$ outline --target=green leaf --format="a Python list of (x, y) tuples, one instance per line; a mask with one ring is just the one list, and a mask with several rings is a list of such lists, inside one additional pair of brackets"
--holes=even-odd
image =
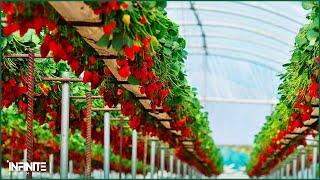
[(96, 44), (101, 47), (106, 47), (109, 43), (110, 39), (109, 41), (109, 36), (107, 35), (103, 35), (97, 42)]
[(140, 81), (139, 79), (135, 78), (135, 77), (130, 75), (128, 78), (128, 82), (133, 85), (139, 85)]
[(1, 49), (4, 49), (7, 45), (7, 41), (8, 43), (7, 38), (2, 38), (1, 45)]
[(296, 36), (295, 41), (295, 42), (297, 46), (297, 47), (301, 47), (302, 46), (306, 43), (307, 43), (307, 39), (303, 36)]
[(115, 33), (112, 42), (112, 48), (117, 51), (120, 51), (124, 45), (132, 46), (133, 40), (125, 34)]
[(182, 38), (178, 38), (177, 41), (180, 45), (181, 48), (184, 49), (186, 45), (186, 43), (184, 39)]
[(307, 34), (307, 39), (310, 41), (314, 41), (314, 43), (319, 36), (319, 34), (315, 31), (312, 29), (311, 29), (307, 31), (306, 36)]
[(312, 1), (303, 1), (302, 3), (302, 7), (306, 10), (307, 10), (311, 9), (314, 5), (314, 2)]
[(180, 46), (178, 42), (174, 41), (176, 42), (173, 42), (172, 48), (175, 50), (178, 50)]
[(170, 56), (172, 52), (169, 48), (164, 48), (163, 51), (164, 54), (168, 56)]

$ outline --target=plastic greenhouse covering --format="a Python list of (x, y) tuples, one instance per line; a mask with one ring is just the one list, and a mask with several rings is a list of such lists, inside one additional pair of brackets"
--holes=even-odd
[(213, 131), (213, 136), (218, 145), (230, 144), (241, 145), (251, 145), (255, 136), (264, 123), (264, 117), (270, 113), (277, 98), (277, 88), (280, 82), (277, 75), (282, 71), (282, 65), (290, 60), (294, 39), (299, 30), (306, 21), (305, 17), (307, 13), (301, 6), (301, 2), (167, 2), (168, 17), (180, 25), (180, 32), (187, 42), (188, 58), (186, 62), (186, 71), (190, 84), (197, 88), (199, 98), (203, 100), (202, 104), (209, 113), (210, 124)]

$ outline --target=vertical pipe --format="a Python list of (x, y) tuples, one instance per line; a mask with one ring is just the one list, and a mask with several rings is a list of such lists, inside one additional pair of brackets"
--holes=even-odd
[[(61, 148), (60, 157), (60, 175), (61, 179), (65, 179), (67, 178), (68, 168), (68, 144), (69, 118), (69, 103), (70, 97), (69, 86), (69, 82), (63, 82), (62, 85), (62, 90), (61, 109), (61, 145), (60, 150)], [(63, 78), (69, 78), (69, 73), (65, 71), (62, 75)]]
[(143, 175), (145, 179), (146, 173), (147, 159), (148, 144), (148, 140), (147, 136), (145, 136), (144, 141), (144, 149), (143, 164), (144, 164), (143, 171)]
[(293, 164), (293, 178), (296, 179), (298, 178), (297, 173), (297, 160), (295, 156), (292, 162)]
[(151, 143), (151, 156), (150, 160), (151, 172), (151, 179), (155, 178), (154, 177), (155, 167), (155, 152), (156, 144), (155, 140), (152, 140)]
[(280, 168), (280, 178), (281, 180), (284, 176), (284, 169), (282, 165)]
[(174, 159), (172, 149), (170, 152), (170, 154), (169, 159), (170, 157), (169, 161), (170, 165), (169, 163), (170, 178), (172, 179), (173, 177), (173, 173)]
[(179, 159), (177, 159), (177, 171), (176, 178), (180, 179), (181, 177), (181, 160)]
[(120, 148), (119, 146), (120, 150), (119, 149), (120, 157), (120, 161), (119, 174), (119, 178), (122, 179), (122, 161), (123, 145), (123, 118), (120, 118)]
[[(27, 95), (27, 100), (28, 104), (27, 109), (27, 114), (26, 118), (27, 124), (27, 138), (26, 142), (27, 148), (27, 159), (28, 163), (31, 163), (33, 160), (33, 115), (34, 95), (34, 51), (30, 47), (28, 56), (29, 56), (28, 66), (27, 83), (27, 90), (28, 88)], [(28, 171), (27, 173), (27, 177), (28, 179), (32, 179), (32, 171)]]
[(49, 172), (50, 178), (53, 178), (53, 170), (54, 166), (53, 168), (54, 162), (52, 161), (54, 161), (53, 157), (54, 158), (53, 156), (55, 155), (51, 154), (49, 156)]
[(134, 128), (132, 132), (132, 152), (131, 165), (131, 169), (132, 179), (136, 179), (136, 165), (137, 161), (136, 163), (137, 157), (137, 132)]
[[(27, 149), (24, 149), (23, 154), (23, 162), (27, 162)], [(26, 174), (24, 170), (23, 175), (23, 177), (26, 178)]]
[(189, 179), (193, 179), (192, 174), (192, 168), (193, 167), (189, 166), (188, 171), (189, 175)]
[(85, 177), (86, 179), (90, 179), (91, 177), (91, 144), (92, 140), (91, 135), (91, 121), (92, 107), (91, 109), (92, 103), (92, 97), (91, 92), (87, 92), (86, 95), (86, 108), (87, 112), (86, 123), (86, 147), (85, 156), (86, 160), (85, 169)]
[(286, 165), (286, 178), (289, 179), (290, 177), (290, 162), (288, 161)]
[(104, 179), (109, 179), (110, 167), (110, 114), (107, 112), (105, 112), (104, 115)]
[(313, 148), (313, 152), (312, 165), (312, 178), (316, 179), (317, 177), (316, 178), (317, 168), (317, 161), (318, 149), (316, 143), (315, 143)]
[(187, 174), (187, 164), (185, 163), (183, 163), (183, 178), (186, 178)]
[(164, 173), (165, 163), (165, 149), (164, 145), (161, 146), (160, 155), (160, 163), (161, 175), (161, 179), (165, 178), (164, 177)]
[(72, 178), (73, 176), (73, 162), (71, 159), (69, 162), (69, 178)]
[(305, 150), (303, 149), (301, 149), (301, 179), (305, 179), (306, 178), (305, 173)]

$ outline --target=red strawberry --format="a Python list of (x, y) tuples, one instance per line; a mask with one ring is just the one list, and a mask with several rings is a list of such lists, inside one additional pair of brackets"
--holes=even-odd
[(128, 4), (126, 3), (122, 3), (121, 6), (122, 9), (125, 10), (128, 8)]
[(91, 82), (92, 76), (92, 72), (88, 71), (85, 71), (84, 73), (83, 82), (86, 83)]
[(111, 21), (111, 22), (103, 27), (104, 33), (108, 35), (111, 35), (113, 31), (113, 30), (117, 25), (116, 21)]
[(146, 24), (146, 18), (143, 14), (143, 16), (141, 16), (140, 21), (141, 24)]
[(130, 74), (130, 70), (129, 66), (125, 66), (121, 67), (118, 71), (119, 75), (124, 78), (127, 78), (131, 73)]
[(55, 125), (55, 121), (51, 121), (50, 123), (49, 121), (48, 128), (48, 129), (52, 129)]
[(101, 80), (100, 82), (100, 77), (98, 73), (98, 72), (95, 71), (95, 72), (90, 73), (92, 74), (91, 79), (92, 84), (91, 85), (92, 90), (93, 89), (97, 88), (100, 84)]
[(120, 9), (120, 7), (117, 1), (111, 0), (113, 1), (108, 2), (110, 3), (108, 4), (111, 9), (116, 11)]
[(17, 23), (12, 23), (10, 24), (5, 27), (3, 27), (3, 32), (4, 36), (8, 36), (15, 32), (15, 31), (19, 30), (19, 24)]
[(96, 60), (97, 59), (93, 56), (90, 56), (89, 59), (89, 66), (93, 66), (95, 64)]
[(127, 46), (124, 48), (124, 51), (125, 57), (126, 55), (128, 59), (132, 61), (133, 61), (135, 57), (134, 50), (134, 49)]

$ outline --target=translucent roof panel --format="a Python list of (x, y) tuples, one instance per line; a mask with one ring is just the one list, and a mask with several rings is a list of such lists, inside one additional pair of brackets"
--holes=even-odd
[(209, 113), (210, 122), (214, 138), (218, 145), (249, 145), (253, 143), (254, 135), (258, 132), (265, 120), (264, 116), (269, 115), (277, 98), (277, 88), (280, 82), (277, 75), (281, 73), (283, 64), (289, 61), (294, 43), (294, 39), (299, 30), (306, 21), (305, 17), (308, 12), (302, 9), (301, 2), (220, 2), (199, 1), (195, 2), (167, 2), (168, 17), (180, 25), (180, 33), (186, 39), (188, 55), (186, 70), (190, 84), (198, 89), (198, 96), (202, 100), (202, 104)]

